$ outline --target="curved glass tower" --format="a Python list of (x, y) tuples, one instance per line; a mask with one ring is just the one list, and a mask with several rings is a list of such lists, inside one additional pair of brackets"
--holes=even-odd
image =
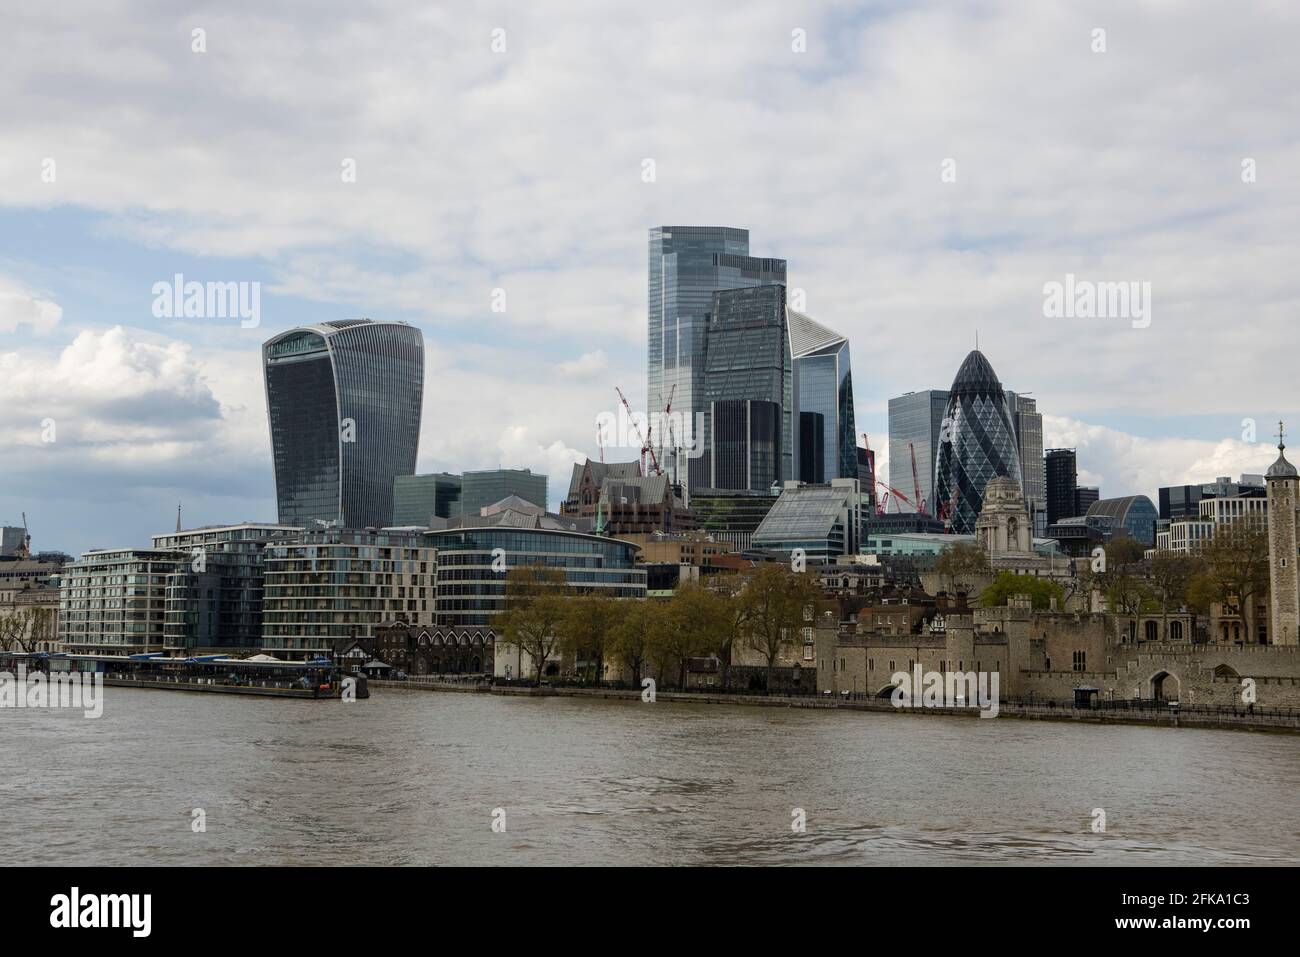
[(935, 505), (938, 517), (950, 522), (953, 533), (972, 534), (982, 505), (985, 488), (992, 478), (1002, 475), (1012, 478), (1023, 489), (1016, 434), (1003, 389), (986, 357), (975, 349), (966, 357), (952, 385), (941, 429), (935, 475)]
[(288, 330), (263, 344), (264, 375), (280, 523), (309, 527), (326, 522), (352, 528), (381, 527), (392, 524), (394, 477), (414, 474), (420, 429), (424, 357), (421, 331), (404, 323), (363, 320), (335, 321)]

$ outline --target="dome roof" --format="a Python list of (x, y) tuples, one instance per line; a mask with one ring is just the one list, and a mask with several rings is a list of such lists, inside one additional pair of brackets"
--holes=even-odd
[(967, 356), (959, 369), (950, 391), (959, 394), (977, 393), (981, 394), (1002, 393), (1002, 386), (987, 358), (978, 350), (972, 350)]
[(1266, 478), (1274, 478), (1297, 477), (1298, 473), (1296, 467), (1285, 458), (1284, 451), (1285, 445), (1279, 445), (1279, 455), (1277, 459), (1268, 469), (1266, 473)]

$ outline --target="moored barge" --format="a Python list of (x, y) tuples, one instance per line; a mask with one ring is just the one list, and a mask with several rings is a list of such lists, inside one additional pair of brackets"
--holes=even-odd
[(0, 671), (15, 673), (22, 666), (29, 673), (99, 673), (105, 686), (314, 699), (342, 698), (346, 690), (358, 699), (369, 697), (366, 676), (348, 675), (336, 664), (322, 657), (302, 662), (281, 660), (263, 656), (241, 659), (220, 655), (180, 658), (158, 653), (122, 656), (105, 655), (0, 653)]

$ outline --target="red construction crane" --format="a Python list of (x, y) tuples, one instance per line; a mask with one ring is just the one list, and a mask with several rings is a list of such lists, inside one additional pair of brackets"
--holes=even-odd
[[(900, 500), (910, 506), (915, 510), (916, 506), (901, 492), (877, 478), (876, 483), (894, 497), (896, 501)], [(883, 501), (882, 508), (877, 512), (884, 515), (883, 508)]]
[(922, 495), (918, 477), (915, 452), (913, 443), (909, 442), (909, 449), (911, 456), (911, 464), (914, 483), (914, 488), (916, 507), (917, 511), (922, 514), (928, 514), (925, 501)]
[[(641, 443), (641, 470), (643, 474), (660, 474), (661, 471), (653, 448), (650, 444), (648, 435), (643, 436), (636, 421), (629, 404), (620, 388), (616, 386), (616, 391), (628, 415), (630, 424), (637, 438)], [(645, 465), (645, 457), (648, 452), (652, 464), (653, 472), (647, 472)]]

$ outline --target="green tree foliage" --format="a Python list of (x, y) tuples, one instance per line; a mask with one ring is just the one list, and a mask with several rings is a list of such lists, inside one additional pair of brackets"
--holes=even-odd
[(1204, 572), (1194, 577), (1190, 587), (1197, 603), (1239, 604), (1243, 621), (1245, 642), (1251, 644), (1251, 627), (1255, 617), (1253, 611), (1255, 597), (1269, 593), (1269, 556), (1267, 532), (1262, 524), (1246, 517), (1217, 526), (1211, 539), (1204, 545), (1200, 556), (1205, 564)]
[(768, 689), (773, 687), (773, 671), (783, 642), (797, 640), (801, 628), (805, 626), (806, 616), (811, 613), (814, 621), (817, 605), (822, 598), (822, 591), (816, 579), (808, 573), (795, 573), (783, 565), (772, 563), (759, 566), (751, 575), (741, 596), (746, 606), (750, 646), (766, 659)]
[(1019, 594), (1028, 594), (1031, 598), (1034, 609), (1047, 609), (1051, 607), (1051, 599), (1056, 598), (1058, 608), (1063, 607), (1064, 590), (1060, 585), (1043, 578), (1031, 575), (1023, 575), (1008, 571), (1000, 572), (990, 585), (983, 589), (979, 597), (979, 604), (984, 607), (1006, 606), (1012, 597)]
[(505, 611), (497, 619), (497, 627), (507, 642), (516, 645), (533, 658), (535, 676), (539, 681), (546, 663), (559, 645), (559, 627), (565, 616), (568, 605), (564, 594), (565, 578), (562, 570), (540, 565), (530, 565), (511, 569), (507, 574)]

